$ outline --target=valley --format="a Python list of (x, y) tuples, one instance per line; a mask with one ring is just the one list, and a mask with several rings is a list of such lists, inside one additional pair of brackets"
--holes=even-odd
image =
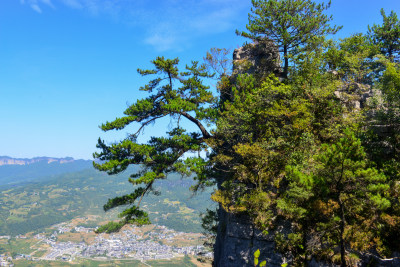
[[(196, 266), (198, 254), (210, 256), (209, 250), (203, 247), (204, 239), (201, 226), (200, 213), (207, 208), (214, 208), (207, 192), (193, 196), (188, 189), (195, 182), (191, 179), (183, 179), (177, 175), (170, 175), (167, 180), (158, 181), (155, 189), (163, 193), (159, 196), (149, 195), (143, 198), (142, 206), (149, 214), (153, 224), (140, 227), (126, 225), (120, 232), (112, 234), (95, 234), (94, 230), (108, 221), (116, 220), (121, 209), (116, 209), (105, 213), (102, 207), (111, 196), (127, 194), (133, 188), (127, 178), (134, 168), (121, 175), (109, 176), (88, 168), (83, 170), (58, 174), (18, 183), (4, 184), (0, 185), (0, 254), (4, 263), (8, 262), (17, 266), (64, 266), (63, 264), (83, 264), (87, 266), (100, 266), (106, 262), (119, 266), (137, 266), (146, 266), (141, 262), (162, 261), (166, 264), (171, 261), (182, 261), (182, 266)], [(37, 163), (22, 167), (33, 169)]]

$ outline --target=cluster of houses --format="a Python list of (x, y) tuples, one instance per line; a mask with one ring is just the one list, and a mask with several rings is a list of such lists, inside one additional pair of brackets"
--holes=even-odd
[[(69, 232), (90, 233), (96, 229), (80, 226), (76, 226), (64, 223), (53, 226), (56, 230), (50, 234), (41, 233), (34, 236), (40, 242), (49, 245), (50, 249), (40, 258), (21, 254), (14, 255), (14, 260), (23, 259), (31, 260), (35, 261), (40, 260), (51, 260), (72, 261), (78, 258), (105, 259), (133, 259), (142, 261), (153, 260), (166, 260), (185, 255), (204, 255), (208, 254), (213, 255), (205, 247), (200, 245), (194, 246), (184, 246), (170, 245), (175, 238), (181, 238), (187, 240), (196, 239), (187, 234), (168, 229), (164, 226), (156, 226), (155, 231), (149, 231), (145, 233), (138, 230), (141, 228), (131, 227), (115, 234), (98, 234), (90, 244), (83, 242), (58, 242), (58, 235)], [(5, 255), (0, 255), (0, 266), (14, 266), (12, 257)], [(21, 235), (15, 237), (23, 239), (27, 237)], [(10, 239), (9, 235), (1, 237), (2, 238)]]
[(60, 234), (73, 231), (78, 232), (88, 233), (95, 230), (91, 228), (79, 227), (72, 227), (68, 225), (59, 225), (54, 233), (49, 236), (41, 234), (36, 235), (35, 238), (50, 245), (52, 249), (40, 259), (46, 260), (58, 260), (71, 261), (77, 258), (102, 258), (115, 259), (128, 258), (142, 261), (160, 259), (171, 259), (175, 257), (180, 257), (184, 255), (194, 255), (207, 253), (206, 249), (202, 246), (190, 246), (182, 247), (166, 245), (161, 241), (170, 240), (180, 235), (185, 235), (185, 233), (180, 233), (169, 229), (164, 226), (157, 226), (157, 231), (153, 231), (146, 234), (146, 238), (137, 234), (134, 227), (123, 231), (121, 233), (108, 235), (104, 234), (98, 234), (92, 244), (87, 244), (84, 242), (77, 243), (71, 242), (57, 242), (57, 235)]
[[(12, 258), (4, 254), (0, 254), (0, 266), (14, 266), (14, 264), (12, 262)], [(0, 239), (6, 239), (8, 240), (12, 237), (10, 236), (0, 236)]]
[(15, 265), (12, 262), (12, 258), (8, 256), (0, 254), (0, 266), (14, 267), (13, 266)]

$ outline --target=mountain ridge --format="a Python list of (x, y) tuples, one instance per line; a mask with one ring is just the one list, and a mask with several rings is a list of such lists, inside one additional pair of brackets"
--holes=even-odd
[[(13, 165), (27, 165), (40, 162), (45, 162), (49, 164), (55, 162), (62, 164), (69, 163), (76, 161), (81, 161), (81, 159), (75, 160), (74, 158), (70, 157), (56, 158), (58, 157), (45, 157), (23, 158), (15, 158), (7, 156), (0, 156), (0, 166)], [(89, 160), (83, 160), (86, 161), (91, 161)]]
[(78, 171), (86, 169), (93, 169), (92, 160), (81, 160), (83, 159), (76, 160), (71, 157), (62, 158), (48, 157), (37, 157), (30, 159), (23, 159), (13, 158), (6, 156), (0, 156), (0, 185), (11, 184), (17, 184), (36, 180), (37, 179), (43, 179), (56, 175)]

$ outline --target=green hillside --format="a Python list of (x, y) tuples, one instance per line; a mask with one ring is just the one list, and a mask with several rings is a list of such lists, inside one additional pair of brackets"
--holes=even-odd
[[(102, 207), (108, 198), (118, 195), (123, 195), (133, 189), (127, 181), (128, 173), (116, 176), (109, 176), (91, 169), (87, 170), (54, 176), (48, 180), (40, 182), (33, 182), (18, 186), (2, 186), (0, 197), (0, 235), (15, 235), (40, 230), (51, 225), (84, 215), (100, 215), (105, 218), (105, 213)], [(162, 192), (162, 196), (147, 195), (141, 204), (150, 213), (151, 221), (180, 231), (195, 232), (201, 232), (199, 213), (213, 205), (209, 198), (210, 192), (205, 192), (192, 197), (191, 192), (187, 189), (194, 181), (190, 179), (181, 179), (176, 175), (171, 175), (168, 180), (159, 181), (154, 187)], [(116, 219), (116, 215), (112, 213), (112, 219)]]

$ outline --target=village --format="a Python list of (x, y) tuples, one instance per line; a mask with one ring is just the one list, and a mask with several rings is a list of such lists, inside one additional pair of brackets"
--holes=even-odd
[[(164, 226), (154, 225), (150, 228), (146, 230), (140, 227), (132, 226), (126, 227), (121, 231), (117, 233), (107, 234), (93, 234), (96, 228), (91, 228), (79, 226), (75, 226), (70, 223), (61, 223), (52, 227), (54, 231), (51, 233), (42, 233), (32, 236), (36, 241), (36, 248), (47, 251), (40, 257), (34, 257), (33, 254), (18, 254), (13, 257), (6, 255), (0, 255), (0, 266), (14, 266), (15, 260), (22, 259), (32, 261), (57, 261), (72, 262), (82, 259), (103, 260), (125, 259), (138, 260), (144, 262), (150, 260), (166, 260), (187, 255), (208, 257), (212, 258), (212, 252), (208, 251), (201, 243), (202, 236), (200, 234), (192, 233), (177, 232)], [(73, 235), (90, 235), (94, 237), (92, 242), (85, 242), (83, 239), (78, 242), (65, 240), (65, 235)], [(179, 245), (178, 239), (192, 245)], [(24, 236), (20, 235), (15, 238), (27, 238)]]
[[(153, 231), (145, 238), (137, 234), (137, 227), (132, 226), (120, 233), (116, 233), (108, 235), (104, 234), (100, 234), (95, 237), (95, 242), (91, 244), (87, 244), (83, 242), (76, 243), (70, 242), (56, 242), (55, 240), (58, 234), (71, 230), (67, 227), (61, 226), (49, 238), (39, 234), (35, 237), (52, 246), (50, 252), (41, 258), (47, 260), (72, 260), (77, 257), (96, 258), (96, 257), (117, 258), (130, 258), (143, 261), (157, 259), (170, 259), (176, 257), (180, 257), (184, 255), (195, 255), (207, 252), (203, 245), (180, 247), (161, 244), (165, 241), (181, 236), (187, 235), (188, 233), (176, 232), (163, 226), (156, 226), (157, 231)], [(73, 229), (78, 232), (89, 232), (95, 230), (90, 228), (80, 227), (74, 227)]]

